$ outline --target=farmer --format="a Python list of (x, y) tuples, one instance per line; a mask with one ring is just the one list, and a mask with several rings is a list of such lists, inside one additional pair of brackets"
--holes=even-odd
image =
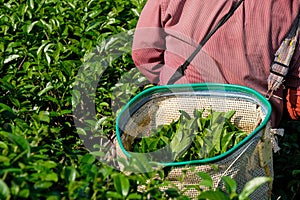
[[(254, 89), (265, 95), (268, 88), (267, 80), (270, 73), (270, 67), (274, 59), (274, 55), (282, 41), (286, 37), (297, 18), (300, 4), (300, 0), (244, 0), (229, 19), (215, 32), (192, 61), (184, 72), (184, 75), (173, 83), (178, 84), (204, 82), (216, 82), (243, 85)], [(193, 52), (200, 42), (236, 4), (239, 0), (148, 0), (140, 16), (134, 36), (132, 55), (133, 60), (138, 69), (154, 84), (163, 85), (168, 84), (175, 72)], [(271, 119), (272, 126), (276, 127), (280, 121), (286, 109), (292, 119), (297, 119), (300, 115), (300, 72), (299, 68), (300, 60), (300, 53), (298, 45), (291, 62), (284, 86), (280, 86), (273, 94), (270, 99), (273, 111)]]

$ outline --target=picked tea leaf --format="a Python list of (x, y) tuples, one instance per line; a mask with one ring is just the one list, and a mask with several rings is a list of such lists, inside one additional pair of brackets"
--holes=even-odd
[(235, 112), (234, 110), (226, 112), (222, 112), (210, 110), (208, 116), (204, 117), (203, 115), (204, 109), (199, 110), (195, 109), (191, 117), (187, 112), (180, 110), (180, 116), (178, 120), (168, 124), (159, 126), (156, 130), (151, 131), (150, 137), (136, 138), (133, 142), (133, 151), (143, 153), (153, 152), (163, 148), (167, 148), (168, 152), (172, 154), (172, 159), (178, 161), (198, 160), (213, 157), (222, 154), (237, 144), (247, 136), (247, 134), (234, 125), (230, 120), (234, 116)]

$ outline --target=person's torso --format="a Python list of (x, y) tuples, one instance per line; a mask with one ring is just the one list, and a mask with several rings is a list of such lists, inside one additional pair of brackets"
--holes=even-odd
[[(205, 45), (200, 53), (192, 62), (186, 73), (191, 82), (199, 82), (199, 80), (207, 82), (224, 82), (245, 85), (260, 90), (264, 90), (267, 86), (267, 79), (269, 72), (270, 65), (274, 57), (274, 54), (281, 42), (288, 32), (298, 13), (299, 1), (273, 0), (255, 0), (257, 1), (244, 0), (244, 1), (229, 20), (213, 35)], [(165, 62), (169, 65), (178, 66), (188, 57), (202, 39), (212, 30), (225, 14), (227, 14), (236, 1), (232, 0), (161, 0), (162, 14), (162, 24), (167, 33)]]

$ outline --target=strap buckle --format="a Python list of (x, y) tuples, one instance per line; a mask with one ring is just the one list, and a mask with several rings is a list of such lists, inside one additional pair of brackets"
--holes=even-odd
[(265, 98), (268, 100), (270, 100), (271, 97), (278, 98), (276, 99), (283, 100), (283, 98), (279, 96), (273, 94), (274, 90), (268, 89), (267, 93), (265, 94)]
[(265, 97), (268, 101), (273, 95), (274, 90), (268, 89), (265, 95)]

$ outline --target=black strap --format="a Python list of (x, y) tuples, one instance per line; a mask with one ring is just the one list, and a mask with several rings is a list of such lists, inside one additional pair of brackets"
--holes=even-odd
[(183, 76), (184, 76), (184, 72), (190, 64), (191, 62), (199, 52), (205, 44), (216, 31), (232, 16), (235, 11), (244, 0), (241, 0), (231, 8), (229, 12), (225, 15), (211, 32), (200, 42), (198, 47), (195, 50), (188, 58), (176, 71), (173, 75), (168, 82), (168, 84), (173, 84)]

